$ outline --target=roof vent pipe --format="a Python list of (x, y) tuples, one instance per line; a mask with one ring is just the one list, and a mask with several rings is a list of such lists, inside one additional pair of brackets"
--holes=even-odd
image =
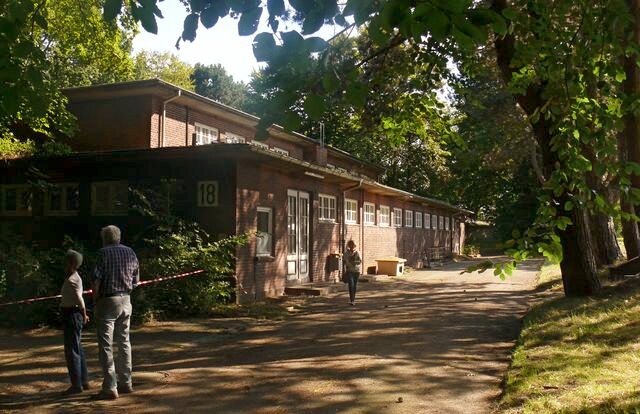
[(319, 123), (320, 133), (320, 147), (323, 148), (325, 147), (325, 126), (323, 122), (321, 122)]

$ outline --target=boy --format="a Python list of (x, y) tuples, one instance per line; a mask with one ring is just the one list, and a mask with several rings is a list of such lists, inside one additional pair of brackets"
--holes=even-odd
[(89, 321), (82, 295), (83, 289), (82, 281), (77, 271), (82, 264), (83, 258), (81, 254), (72, 250), (68, 250), (65, 257), (65, 273), (67, 277), (63, 283), (61, 293), (61, 307), (64, 329), (64, 353), (72, 386), (65, 391), (64, 395), (78, 394), (89, 388), (85, 355), (81, 342), (81, 336), (83, 325)]

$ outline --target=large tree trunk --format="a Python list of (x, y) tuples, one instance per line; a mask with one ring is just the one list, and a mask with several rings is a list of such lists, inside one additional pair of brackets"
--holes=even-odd
[[(634, 111), (627, 110), (624, 116), (624, 127), (618, 142), (621, 161), (629, 161), (640, 163), (640, 125), (639, 118)], [(630, 53), (624, 60), (626, 78), (622, 86), (624, 94), (630, 97), (640, 95), (640, 71), (637, 65), (637, 61), (639, 57), (637, 53)], [(640, 236), (637, 222), (623, 220), (623, 237), (628, 260), (640, 255)], [(633, 35), (632, 44), (636, 45), (640, 44), (640, 0), (627, 0), (627, 5), (633, 18)], [(625, 195), (622, 191), (620, 196), (622, 212), (635, 214), (635, 207), (625, 200)], [(631, 180), (633, 188), (640, 188), (640, 176), (632, 175)]]
[(597, 213), (589, 216), (589, 226), (597, 267), (610, 265), (623, 258), (622, 252), (618, 243), (615, 229), (615, 225), (612, 217), (601, 213)]
[[(572, 211), (569, 217), (573, 223), (564, 230), (556, 230), (561, 241), (563, 257), (561, 264), (561, 269), (565, 295), (570, 296), (589, 295), (597, 291), (600, 287), (595, 260), (589, 234), (588, 224), (585, 213), (577, 205)], [(542, 155), (544, 174), (550, 176), (560, 162), (558, 156), (551, 148), (551, 127), (542, 116), (536, 122), (531, 124)], [(515, 51), (515, 36), (511, 34), (503, 37), (496, 37), (495, 44), (497, 62), (504, 82), (508, 85), (516, 69), (511, 64)], [(536, 110), (544, 105), (545, 101), (543, 95), (544, 85), (531, 85), (523, 95), (516, 96), (517, 101), (527, 115), (532, 116)], [(499, 14), (508, 7), (508, 0), (493, 0), (492, 8)], [(554, 198), (558, 205), (563, 206), (570, 199), (567, 193)]]
[(577, 207), (572, 211), (571, 218), (574, 224), (566, 228), (566, 230), (559, 233), (563, 250), (563, 259), (560, 265), (561, 269), (564, 290), (565, 296), (584, 296), (594, 294), (601, 286), (597, 273), (595, 258), (593, 254), (589, 254), (592, 250), (590, 237), (588, 233), (589, 228), (585, 211)]

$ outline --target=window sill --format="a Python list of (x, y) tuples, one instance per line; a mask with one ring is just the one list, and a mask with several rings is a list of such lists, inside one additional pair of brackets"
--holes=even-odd
[(359, 224), (355, 221), (345, 221), (345, 224), (350, 225), (357, 225)]
[(260, 263), (269, 262), (273, 262), (275, 261), (275, 257), (271, 255), (256, 255), (255, 258), (256, 261)]
[(324, 219), (320, 218), (318, 219), (319, 223), (328, 224), (335, 224), (337, 223), (336, 220), (332, 219)]

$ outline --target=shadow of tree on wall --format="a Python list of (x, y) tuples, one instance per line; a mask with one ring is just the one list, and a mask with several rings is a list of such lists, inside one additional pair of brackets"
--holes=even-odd
[[(71, 407), (78, 412), (120, 408), (132, 411), (172, 412), (188, 408), (190, 412), (241, 412), (264, 413), (295, 412), (341, 412), (352, 409), (370, 414), (396, 410), (422, 412), (437, 408), (443, 412), (473, 412), (473, 404), (487, 401), (496, 396), (498, 385), (508, 362), (508, 352), (520, 328), (519, 313), (525, 309), (527, 297), (532, 291), (524, 285), (512, 291), (492, 287), (496, 281), (489, 275), (459, 280), (446, 280), (421, 283), (400, 279), (389, 283), (361, 284), (356, 308), (347, 306), (346, 292), (313, 301), (298, 315), (279, 322), (244, 319), (218, 319), (169, 322), (137, 329), (132, 334), (136, 392), (111, 403), (90, 402), (86, 396), (62, 400), (50, 392), (51, 388), (64, 390), (66, 380), (60, 334), (0, 336), (0, 384), (13, 384), (18, 388), (0, 389), (0, 409), (28, 408), (63, 412)], [(99, 378), (94, 333), (84, 335), (92, 377)]]

